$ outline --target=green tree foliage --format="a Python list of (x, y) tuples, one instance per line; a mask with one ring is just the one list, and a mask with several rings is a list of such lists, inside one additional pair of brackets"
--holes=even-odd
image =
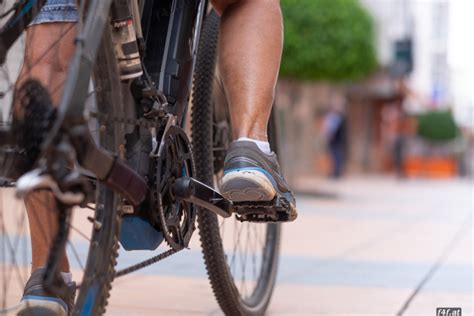
[(374, 42), (373, 22), (370, 16), (357, 0), (281, 0), (285, 26), (285, 40), (282, 65), (280, 72), (281, 76), (304, 80), (330, 80), (335, 81), (360, 79), (366, 76), (376, 68), (377, 64)]
[(436, 142), (450, 141), (457, 137), (459, 133), (458, 129), (451, 112), (449, 111), (429, 111), (419, 116), (418, 121), (418, 135), (429, 141)]

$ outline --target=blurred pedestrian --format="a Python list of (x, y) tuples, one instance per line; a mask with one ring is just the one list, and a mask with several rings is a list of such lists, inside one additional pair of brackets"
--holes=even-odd
[(323, 129), (328, 149), (332, 162), (332, 168), (331, 177), (336, 179), (341, 177), (343, 175), (346, 161), (347, 126), (347, 120), (344, 112), (345, 100), (342, 96), (333, 98), (331, 107), (324, 117)]
[(405, 127), (405, 114), (399, 99), (397, 101), (386, 103), (383, 107), (381, 112), (382, 116), (380, 127), (381, 133), (381, 139), (383, 146), (389, 157), (389, 167), (394, 169), (396, 173), (399, 177), (404, 177), (404, 164), (406, 136)]

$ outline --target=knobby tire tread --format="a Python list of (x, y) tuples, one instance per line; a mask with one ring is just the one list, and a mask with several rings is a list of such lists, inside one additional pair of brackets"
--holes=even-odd
[[(193, 101), (191, 126), (197, 178), (208, 185), (213, 186), (212, 120), (213, 122), (212, 94), (218, 39), (218, 33), (219, 17), (212, 11), (207, 17), (202, 29), (193, 83)], [(227, 263), (222, 256), (213, 256), (211, 252), (203, 250), (204, 259), (214, 294), (223, 311), (228, 315), (241, 315), (240, 311), (236, 309), (232, 298), (222, 294), (232, 292), (232, 286), (227, 277), (221, 277), (227, 274), (226, 267)], [(199, 212), (198, 221), (201, 244), (207, 247), (217, 249), (222, 248), (222, 241), (218, 236), (220, 235), (217, 215), (200, 208)], [(222, 270), (221, 275), (213, 272)]]
[[(83, 281), (87, 280), (84, 287), (81, 287), (74, 312), (74, 316), (86, 308), (87, 282), (93, 281), (98, 282), (99, 286), (97, 292), (97, 296), (92, 307), (90, 315), (101, 315), (105, 314), (115, 274), (115, 268), (117, 261), (119, 246), (119, 237), (121, 218), (121, 214), (119, 210), (119, 196), (104, 185), (98, 183), (98, 197), (103, 196), (104, 203), (102, 213), (102, 227), (99, 232), (94, 231), (94, 234), (101, 234), (101, 236), (93, 236), (92, 240), (101, 240), (100, 249), (95, 245), (96, 249), (90, 249), (87, 266), (92, 265), (86, 269)], [(95, 64), (94, 73), (94, 84), (101, 87), (100, 91), (97, 91), (97, 111), (100, 113), (111, 113), (121, 102), (119, 71), (117, 64), (110, 31), (108, 26), (104, 32), (101, 44)], [(117, 133), (114, 130), (114, 123), (110, 122), (102, 122), (99, 124), (104, 124), (108, 130), (101, 138), (101, 147), (113, 152), (117, 150), (117, 145), (119, 141)]]
[[(193, 84), (191, 129), (196, 168), (197, 179), (213, 187), (213, 137), (212, 133), (213, 113), (213, 86), (215, 71), (220, 17), (212, 10), (205, 20), (201, 33)], [(273, 288), (277, 266), (277, 262), (273, 262), (273, 268), (269, 276), (270, 280), (263, 299), (257, 309), (248, 309), (242, 302), (238, 291), (233, 280), (224, 254), (217, 216), (213, 213), (206, 210), (200, 209), (198, 215), (199, 234), (203, 250), (203, 255), (209, 279), (215, 296), (221, 308), (226, 315), (262, 315), (268, 306)], [(278, 252), (280, 240), (280, 226), (277, 226), (273, 241), (274, 255), (278, 261)]]

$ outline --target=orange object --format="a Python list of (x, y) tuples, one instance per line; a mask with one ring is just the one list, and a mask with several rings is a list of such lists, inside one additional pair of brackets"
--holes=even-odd
[(452, 177), (456, 176), (457, 172), (457, 163), (455, 159), (450, 157), (430, 157), (414, 156), (410, 156), (406, 158), (404, 166), (405, 174), (408, 176), (416, 177), (416, 176), (432, 178), (445, 178)]

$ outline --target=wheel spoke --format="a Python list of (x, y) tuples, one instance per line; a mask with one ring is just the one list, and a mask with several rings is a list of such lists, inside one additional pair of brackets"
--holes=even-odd
[(68, 244), (70, 249), (71, 249), (76, 260), (83, 272), (84, 272), (85, 269), (81, 259), (75, 247), (71, 241), (69, 240), (68, 239), (67, 244)]
[(75, 231), (77, 233), (86, 240), (90, 242), (91, 242), (91, 241), (90, 237), (77, 228), (71, 224), (69, 223), (68, 225), (71, 230)]
[[(24, 284), (21, 279), (22, 277), (19, 266), (16, 261), (16, 257), (14, 249), (9, 237), (7, 232), (7, 234), (4, 234), (4, 239), (6, 242), (6, 244), (10, 253), (9, 255), (10, 257), (11, 265), (13, 266), (17, 276), (17, 280), (19, 281), (20, 287)], [(10, 273), (7, 277), (7, 282), (5, 283), (9, 284), (10, 282), (10, 278), (13, 277), (13, 273)], [(2, 232), (5, 232), (5, 228), (3, 224), (2, 228)]]
[[(232, 267), (235, 261), (236, 254), (238, 253), (237, 249), (239, 248), (240, 244), (240, 238), (242, 231), (242, 225), (238, 225), (239, 224), (236, 220), (235, 223), (234, 227), (234, 246), (233, 253), (230, 265)], [(235, 228), (236, 225), (237, 227), (238, 229), (236, 230)], [(237, 231), (237, 233), (235, 233), (236, 231)]]
[[(253, 274), (253, 278), (256, 282), (257, 278), (257, 254), (258, 248), (256, 247), (253, 247), (252, 252), (252, 263), (253, 263), (252, 267)], [(253, 246), (255, 246), (256, 243), (258, 238), (258, 230), (257, 225), (252, 225), (253, 231), (254, 231), (252, 241), (253, 239)]]

